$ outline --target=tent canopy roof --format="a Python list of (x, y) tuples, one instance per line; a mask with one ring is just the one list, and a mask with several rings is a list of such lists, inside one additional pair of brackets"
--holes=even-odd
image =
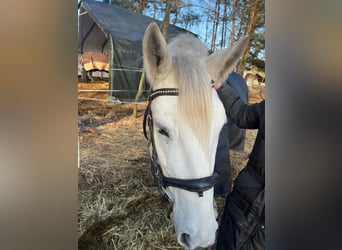
[[(148, 26), (151, 22), (155, 22), (158, 24), (162, 23), (157, 20), (114, 5), (105, 4), (91, 0), (81, 0), (81, 14), (84, 12), (88, 12), (84, 15), (80, 16), (80, 29), (79, 40), (81, 40), (80, 45), (82, 44), (82, 40), (89, 38), (89, 30), (83, 30), (91, 27), (84, 25), (83, 16), (89, 15), (91, 18), (104, 33), (112, 36), (112, 38), (121, 39), (131, 41), (142, 41), (145, 31)], [(186, 30), (169, 24), (169, 37), (172, 37), (180, 33), (186, 32)]]
[[(154, 19), (117, 6), (98, 2), (91, 0), (82, 0), (80, 6), (78, 45), (78, 51), (81, 55), (87, 52), (103, 53), (102, 54), (108, 55), (109, 63), (108, 67), (110, 88), (112, 90), (120, 90), (121, 92), (112, 93), (117, 98), (124, 100), (132, 100), (135, 96), (141, 76), (143, 63), (142, 41), (146, 29), (151, 22), (162, 23)], [(168, 37), (172, 38), (182, 33), (188, 32), (186, 30), (169, 24), (168, 29)], [(94, 63), (95, 57), (91, 57), (91, 62)], [(147, 83), (143, 89), (148, 89)]]

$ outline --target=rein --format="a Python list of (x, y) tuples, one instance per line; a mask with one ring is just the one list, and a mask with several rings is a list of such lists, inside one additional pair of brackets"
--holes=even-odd
[[(203, 192), (213, 187), (217, 181), (219, 175), (215, 172), (210, 176), (201, 178), (193, 179), (181, 179), (177, 178), (167, 177), (163, 174), (161, 167), (158, 161), (158, 157), (155, 144), (154, 137), (154, 130), (152, 113), (151, 106), (152, 101), (156, 98), (160, 96), (178, 96), (179, 92), (177, 88), (162, 88), (152, 91), (148, 99), (148, 104), (144, 113), (143, 128), (145, 138), (150, 142), (152, 146), (151, 167), (152, 174), (158, 190), (161, 195), (162, 199), (172, 201), (166, 190), (166, 187), (170, 186), (182, 189), (190, 192), (194, 192), (198, 193), (199, 197), (203, 197)], [(147, 128), (146, 123), (149, 128), (149, 138), (147, 135)]]

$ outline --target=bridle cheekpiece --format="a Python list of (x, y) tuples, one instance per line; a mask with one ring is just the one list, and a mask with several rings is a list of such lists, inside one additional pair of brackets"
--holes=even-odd
[[(161, 195), (162, 199), (172, 201), (167, 191), (166, 192), (166, 187), (170, 186), (182, 189), (190, 192), (194, 192), (198, 193), (199, 197), (203, 197), (203, 192), (213, 187), (217, 181), (219, 175), (215, 172), (210, 176), (201, 178), (191, 179), (181, 179), (169, 177), (164, 176), (162, 169), (158, 161), (158, 157), (155, 144), (154, 137), (154, 130), (152, 113), (151, 106), (152, 101), (156, 98), (160, 96), (178, 96), (179, 92), (178, 88), (161, 88), (150, 92), (148, 100), (148, 104), (145, 111), (143, 123), (143, 129), (145, 137), (150, 142), (152, 147), (151, 164), (151, 168), (152, 174), (158, 190)], [(147, 135), (146, 123), (149, 128), (149, 138)]]

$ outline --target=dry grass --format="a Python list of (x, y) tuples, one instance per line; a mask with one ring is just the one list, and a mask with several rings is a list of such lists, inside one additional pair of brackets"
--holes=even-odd
[[(131, 116), (133, 105), (123, 104), (114, 104), (90, 101), (79, 101), (79, 119), (84, 120), (91, 117), (95, 122), (89, 125), (95, 129), (97, 133), (90, 133), (84, 127), (80, 132), (80, 153), (79, 184), (78, 219), (79, 249), (130, 249), (134, 250), (157, 249), (181, 249), (176, 241), (172, 221), (167, 217), (171, 208), (169, 204), (161, 201), (152, 180), (150, 173), (150, 163), (147, 145), (142, 129), (142, 121), (145, 104), (138, 105), (137, 119)], [(247, 131), (247, 138), (245, 152), (231, 152), (232, 167), (234, 178), (245, 165), (256, 135), (256, 131)], [(108, 89), (108, 83), (80, 84), (79, 89), (89, 89), (93, 88)], [(97, 98), (106, 98), (106, 94), (100, 93), (82, 93), (82, 96)], [(258, 101), (263, 93), (255, 91), (250, 93), (250, 98), (253, 102)], [(224, 204), (224, 198), (217, 198), (220, 215)]]

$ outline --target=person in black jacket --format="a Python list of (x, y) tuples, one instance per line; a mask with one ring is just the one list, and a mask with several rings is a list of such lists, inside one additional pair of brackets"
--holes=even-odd
[[(240, 151), (244, 149), (245, 133), (245, 129), (242, 129), (232, 122), (232, 120), (227, 117), (227, 123), (225, 123), (220, 132), (219, 139), (216, 152), (215, 161), (214, 171), (219, 174), (218, 180), (214, 187), (214, 197), (226, 197), (231, 190), (232, 183), (231, 176), (231, 170), (229, 150), (235, 150)], [(236, 72), (232, 72), (224, 83), (229, 85), (240, 97), (243, 102), (246, 103), (248, 102), (248, 92), (247, 85), (244, 79)]]
[(265, 200), (264, 196), (265, 178), (265, 100), (252, 105), (246, 105), (228, 84), (215, 83), (214, 86), (224, 106), (227, 116), (231, 118), (238, 127), (248, 129), (258, 129), (257, 136), (250, 157), (246, 166), (239, 174), (234, 183), (233, 190), (228, 194), (226, 198), (224, 211), (219, 226), (216, 249), (221, 250), (226, 250), (265, 249)]

